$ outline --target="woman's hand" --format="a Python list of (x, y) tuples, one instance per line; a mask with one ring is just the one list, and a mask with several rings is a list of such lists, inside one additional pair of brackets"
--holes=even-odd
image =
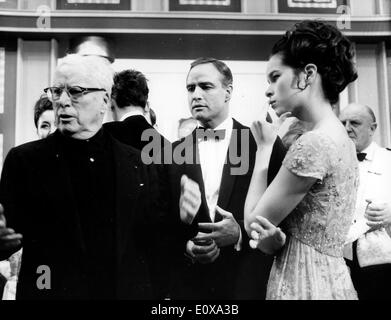
[(276, 125), (274, 126), (277, 126), (277, 130), (279, 130), (282, 125), (284, 124), (287, 119), (288, 118), (292, 117), (292, 113), (290, 112), (285, 112), (287, 113), (283, 113), (281, 116), (277, 117), (277, 119), (275, 123), (272, 123)]
[(271, 146), (273, 145), (277, 137), (277, 134), (278, 128), (274, 125), (265, 121), (254, 121), (251, 127), (251, 131), (254, 137), (257, 144), (258, 148), (262, 148), (266, 147)]
[(275, 253), (284, 246), (286, 240), (286, 236), (284, 232), (279, 228), (270, 223), (268, 219), (260, 216), (255, 216), (258, 222), (254, 222), (249, 226), (252, 230), (251, 234), (252, 240), (250, 240), (250, 247), (254, 249), (258, 249), (267, 254), (273, 255)]

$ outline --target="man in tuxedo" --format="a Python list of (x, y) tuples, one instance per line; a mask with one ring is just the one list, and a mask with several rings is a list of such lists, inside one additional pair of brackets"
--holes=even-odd
[(345, 258), (350, 269), (353, 282), (358, 294), (359, 299), (363, 300), (374, 299), (389, 299), (389, 292), (391, 280), (391, 159), (390, 149), (382, 148), (372, 140), (377, 127), (375, 114), (369, 106), (353, 103), (341, 110), (340, 119), (344, 125), (349, 136), (355, 144), (359, 162), (360, 176), (360, 182), (358, 190), (355, 213), (349, 233), (345, 250)]
[(45, 89), (54, 106), (57, 130), (45, 139), (28, 143), (11, 149), (5, 160), (0, 183), (0, 198), (9, 228), (5, 226), (5, 219), (1, 219), (0, 230), (0, 258), (5, 258), (23, 245), (23, 259), (17, 289), (17, 299), (149, 299), (156, 297), (151, 274), (151, 265), (158, 263), (153, 259), (160, 239), (159, 230), (165, 213), (160, 210), (157, 187), (159, 183), (154, 165), (145, 166), (138, 151), (115, 140), (101, 125), (109, 104), (113, 78), (113, 73), (109, 63), (101, 57), (72, 54), (63, 58), (55, 73), (53, 86)]
[[(104, 124), (104, 128), (110, 132), (116, 139), (141, 151), (152, 141), (161, 148), (147, 150), (148, 155), (158, 163), (162, 163), (161, 150), (170, 143), (154, 128), (152, 124), (147, 121), (149, 111), (148, 100), (149, 90), (146, 77), (141, 72), (134, 70), (125, 70), (118, 73), (114, 76), (114, 84), (112, 90), (112, 104), (111, 108), (115, 121)], [(155, 154), (152, 152), (155, 150)]]
[[(181, 218), (183, 239), (181, 261), (176, 262), (178, 267), (174, 270), (176, 275), (172, 293), (173, 298), (184, 299), (263, 299), (266, 291), (266, 285), (271, 265), (272, 258), (255, 251), (250, 250), (247, 236), (243, 224), (243, 210), (255, 160), (256, 144), (249, 128), (244, 126), (229, 116), (229, 104), (233, 88), (233, 79), (231, 71), (225, 63), (213, 58), (199, 58), (192, 63), (186, 82), (189, 106), (192, 115), (200, 124), (190, 135), (173, 144), (173, 163), (169, 169), (169, 173), (173, 203), (181, 204), (176, 209), (176, 215)], [(278, 171), (286, 152), (279, 138), (275, 144), (268, 171), (269, 183)]]

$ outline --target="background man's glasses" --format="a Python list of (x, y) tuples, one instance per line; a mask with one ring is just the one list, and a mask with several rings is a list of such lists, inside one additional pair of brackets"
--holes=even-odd
[(50, 101), (55, 101), (59, 100), (64, 90), (69, 96), (72, 100), (76, 100), (78, 99), (85, 94), (92, 92), (99, 91), (106, 91), (105, 89), (99, 88), (85, 88), (78, 86), (74, 86), (70, 87), (49, 87), (44, 89), (44, 91), (47, 95)]

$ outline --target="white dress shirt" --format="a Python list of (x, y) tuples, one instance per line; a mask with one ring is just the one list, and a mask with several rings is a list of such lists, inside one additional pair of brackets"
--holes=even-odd
[[(206, 139), (208, 140), (201, 139), (198, 144), (200, 162), (204, 184), (206, 201), (209, 209), (209, 214), (212, 222), (215, 222), (216, 209), (222, 177), (223, 169), (225, 163), (233, 129), (233, 119), (229, 117), (213, 130), (225, 130), (225, 139)], [(239, 227), (239, 238), (234, 247), (236, 251), (241, 251), (242, 235), (241, 231)]]
[(233, 128), (233, 121), (231, 117), (228, 117), (227, 119), (214, 129), (215, 130), (225, 129), (225, 138), (220, 140), (218, 139), (209, 139), (205, 140), (201, 139), (198, 144), (201, 167), (205, 190), (205, 194), (210, 216), (212, 223), (215, 219), (215, 212), (218, 199), (224, 164), (226, 159)]
[(360, 152), (367, 154), (364, 160), (359, 162), (359, 167), (360, 177), (359, 184), (357, 192), (357, 197), (354, 215), (352, 225), (349, 231), (346, 243), (351, 243), (358, 239), (362, 235), (370, 229), (364, 216), (368, 204), (365, 200), (367, 199), (366, 194), (367, 194), (366, 190), (371, 187), (368, 183), (368, 172), (373, 160), (374, 152), (374, 145), (370, 144), (367, 148)]
[(119, 121), (123, 121), (127, 118), (131, 116), (140, 115), (145, 117), (143, 112), (139, 110), (134, 110), (130, 111), (126, 113), (121, 117)]
[(345, 248), (344, 255), (347, 259), (352, 259), (352, 243), (358, 239), (357, 248), (357, 256), (360, 266), (375, 264), (385, 259), (391, 259), (391, 240), (387, 232), (390, 233), (389, 227), (378, 230), (368, 232), (370, 228), (367, 224), (367, 220), (365, 217), (366, 208), (369, 204), (364, 200), (369, 199), (376, 203), (391, 203), (391, 152), (378, 146), (374, 141), (361, 153), (366, 153), (365, 159), (359, 163), (360, 177), (355, 211), (351, 227), (348, 234), (346, 242), (348, 244)]

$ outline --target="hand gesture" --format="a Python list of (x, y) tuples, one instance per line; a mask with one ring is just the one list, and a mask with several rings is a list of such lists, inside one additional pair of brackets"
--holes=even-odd
[(389, 226), (391, 225), (391, 208), (389, 204), (387, 203), (374, 203), (371, 199), (367, 199), (368, 204), (365, 213), (365, 218), (368, 220), (367, 225), (373, 230)]
[(273, 145), (277, 137), (277, 130), (278, 130), (275, 125), (269, 123), (263, 120), (263, 121), (254, 121), (251, 127), (251, 131), (254, 137), (257, 144), (258, 148), (261, 148)]
[(254, 249), (258, 249), (267, 254), (272, 255), (284, 246), (286, 239), (286, 235), (282, 232), (280, 228), (276, 227), (265, 218), (258, 215), (256, 218), (258, 222), (253, 222), (250, 226), (252, 230), (251, 234), (252, 240), (250, 240), (250, 247)]
[(182, 175), (180, 183), (181, 183), (181, 193), (179, 203), (180, 213), (180, 217), (183, 222), (190, 225), (193, 221), (200, 207), (201, 203), (201, 194), (200, 189), (198, 183), (190, 179), (186, 175)]
[(3, 216), (4, 211), (3, 207), (0, 203), (0, 252), (2, 251), (6, 251), (19, 247), (21, 244), (22, 235), (21, 234), (17, 234), (14, 230), (10, 228), (6, 228), (6, 220), (4, 214)]
[(223, 219), (216, 223), (199, 223), (198, 226), (201, 231), (208, 231), (208, 233), (199, 232), (194, 240), (198, 240), (207, 241), (214, 240), (218, 247), (223, 247), (238, 243), (240, 232), (240, 227), (231, 213), (220, 208), (221, 207), (216, 206), (216, 211), (222, 215)]
[(192, 261), (198, 262), (202, 264), (206, 264), (214, 262), (218, 257), (220, 253), (220, 250), (214, 241), (204, 242), (202, 241), (198, 242), (194, 240), (189, 240), (186, 245), (186, 254), (191, 257)]
[(279, 129), (284, 123), (286, 119), (292, 116), (292, 113), (290, 112), (285, 112), (287, 113), (283, 113), (281, 116), (280, 115), (277, 119), (275, 123), (273, 123), (277, 128), (277, 132)]

